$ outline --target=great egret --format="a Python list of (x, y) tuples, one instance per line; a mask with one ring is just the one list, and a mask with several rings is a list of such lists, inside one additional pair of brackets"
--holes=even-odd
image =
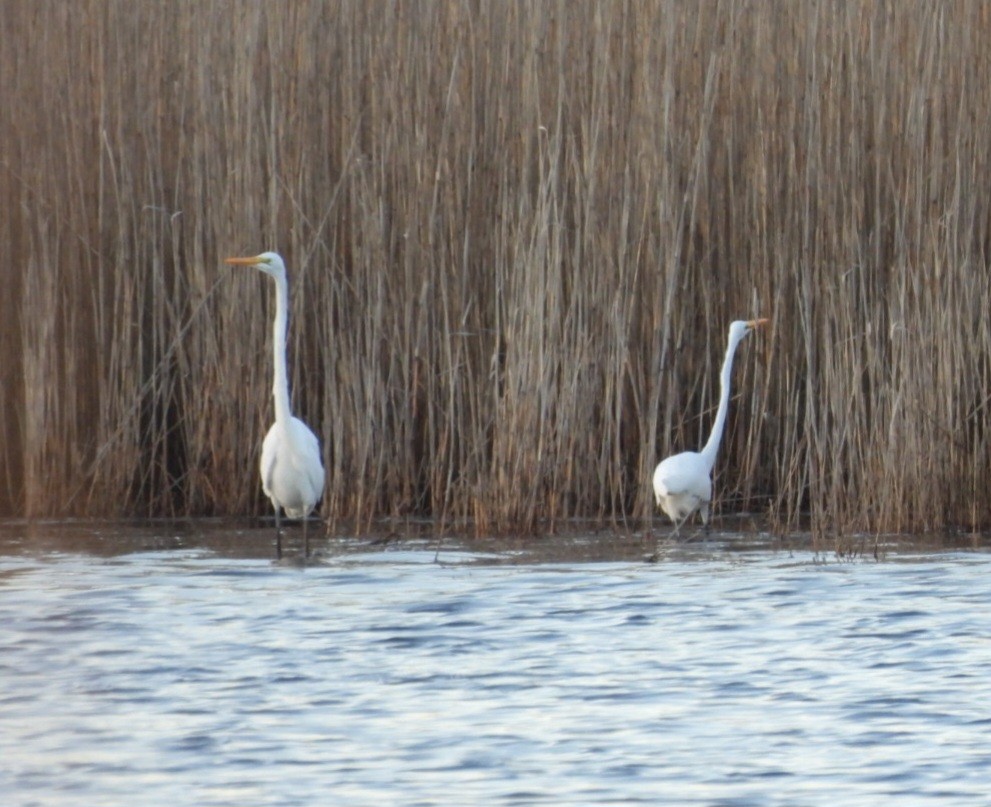
[(712, 486), (711, 474), (723, 432), (729, 404), (732, 364), (736, 348), (746, 335), (756, 328), (768, 323), (768, 318), (732, 322), (729, 329), (728, 345), (722, 367), (720, 379), (720, 402), (708, 441), (700, 452), (686, 451), (667, 458), (657, 465), (653, 475), (653, 487), (657, 504), (669, 517), (675, 525), (674, 535), (692, 513), (699, 510), (703, 525), (708, 526)]
[(305, 423), (291, 414), (286, 362), (286, 339), (288, 312), (288, 288), (286, 270), (282, 258), (274, 252), (266, 252), (253, 257), (233, 257), (225, 259), (228, 264), (254, 267), (271, 276), (276, 284), (276, 310), (273, 329), (274, 389), (275, 421), (263, 440), (260, 467), (263, 490), (275, 508), (277, 558), (281, 556), (280, 508), (291, 518), (303, 519), (304, 557), (309, 555), (306, 517), (312, 512), (324, 489), (325, 473), (321, 459), (318, 439)]

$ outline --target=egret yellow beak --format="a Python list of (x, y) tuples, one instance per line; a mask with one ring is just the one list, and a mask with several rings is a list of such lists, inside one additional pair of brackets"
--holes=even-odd
[(224, 262), (231, 265), (255, 266), (261, 263), (268, 263), (260, 256), (255, 256), (253, 257), (232, 257), (226, 258)]
[(747, 325), (751, 328), (757, 328), (765, 325), (771, 321), (767, 318), (761, 318), (749, 321), (748, 320)]

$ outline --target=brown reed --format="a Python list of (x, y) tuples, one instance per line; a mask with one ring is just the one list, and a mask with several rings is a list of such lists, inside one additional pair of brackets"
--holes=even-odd
[(222, 266), (224, 255), (276, 248), (291, 268), (290, 366), (295, 407), (322, 438), (329, 481), (321, 512), (333, 522), (417, 513), (487, 531), (547, 529), (563, 518), (640, 519), (652, 513), (650, 470), (668, 452), (701, 446), (711, 423), (728, 322), (755, 314), (773, 317), (771, 332), (746, 342), (738, 356), (729, 426), (717, 466), (717, 512), (766, 511), (780, 530), (810, 519), (816, 533), (989, 528), (989, 245), (991, 12), (983, 2), (772, 3), (740, 0), (501, 3), (396, 1), (138, 3), (91, 0), (74, 4), (10, 0), (0, 21), (5, 46), (0, 57), (4, 290), (0, 303), (0, 514), (229, 514), (264, 510), (255, 465), (270, 412), (270, 290), (261, 277)]

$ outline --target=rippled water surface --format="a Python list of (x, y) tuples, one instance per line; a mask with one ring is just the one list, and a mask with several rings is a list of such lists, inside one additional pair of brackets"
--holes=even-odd
[(585, 551), (532, 559), (517, 548), (444, 548), (436, 564), (434, 547), (423, 543), (331, 542), (311, 565), (272, 563), (266, 542), (232, 529), (205, 541), (159, 529), (84, 530), (84, 539), (8, 525), (0, 548), (0, 801), (5, 805), (557, 805), (640, 804), (771, 805), (988, 804), (991, 749), (991, 557), (983, 551), (955, 551), (841, 561), (830, 555), (770, 549), (741, 551), (719, 545), (666, 553), (656, 565), (639, 561), (639, 550), (609, 554), (610, 534), (588, 537)]

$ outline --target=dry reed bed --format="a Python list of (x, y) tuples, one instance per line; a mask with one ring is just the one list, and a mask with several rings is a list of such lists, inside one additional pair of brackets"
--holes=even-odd
[(238, 513), (262, 510), (255, 460), (270, 413), (270, 289), (259, 275), (222, 266), (224, 255), (277, 248), (290, 264), (292, 302), (290, 353), (295, 406), (322, 437), (330, 481), (322, 512), (333, 521), (413, 512), (474, 525), (479, 531), (539, 528), (568, 517), (639, 518), (651, 513), (650, 470), (668, 452), (702, 444), (710, 424), (728, 321), (757, 314), (773, 317), (771, 333), (747, 342), (739, 354), (730, 426), (717, 468), (720, 507), (768, 512), (782, 529), (809, 513), (816, 531), (989, 528), (988, 404), (991, 388), (988, 269), (991, 13), (983, 3), (543, 2), (539, 3), (367, 2), (62, 3), (15, 0), (4, 7), (0, 114), (5, 290), (0, 305), (0, 512), (29, 514)]

